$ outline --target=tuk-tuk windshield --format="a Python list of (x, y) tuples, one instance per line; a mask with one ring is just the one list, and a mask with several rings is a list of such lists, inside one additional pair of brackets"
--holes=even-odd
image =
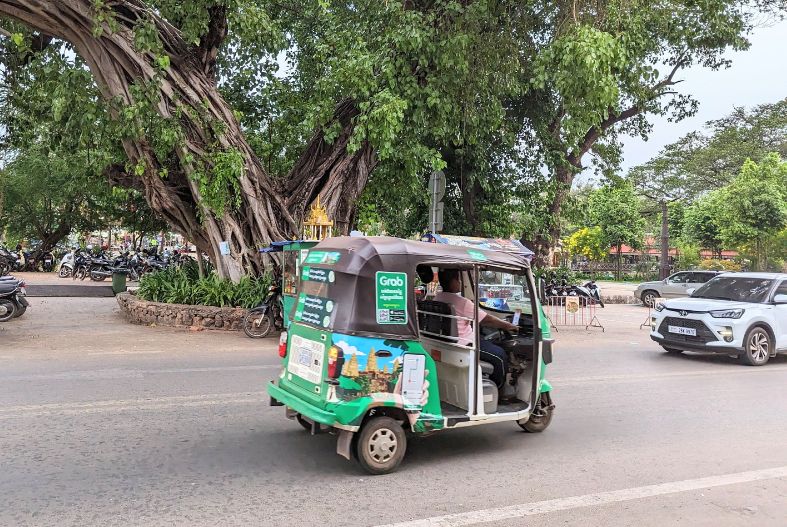
[(522, 274), (512, 274), (485, 270), (479, 273), (479, 302), (485, 307), (506, 312), (513, 312), (519, 310), (524, 313), (531, 313), (530, 296), (526, 276)]

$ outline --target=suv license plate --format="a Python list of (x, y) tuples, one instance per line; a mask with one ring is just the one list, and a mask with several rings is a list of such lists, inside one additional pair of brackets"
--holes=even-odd
[(671, 333), (680, 334), (690, 336), (696, 336), (697, 334), (696, 329), (692, 328), (678, 326), (674, 326), (670, 325), (667, 330)]

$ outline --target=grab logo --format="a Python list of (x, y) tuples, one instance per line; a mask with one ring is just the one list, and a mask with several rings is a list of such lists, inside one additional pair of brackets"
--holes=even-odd
[(404, 286), (404, 282), (401, 278), (397, 277), (388, 277), (384, 275), (379, 277), (379, 281), (380, 285), (387, 286), (402, 287)]

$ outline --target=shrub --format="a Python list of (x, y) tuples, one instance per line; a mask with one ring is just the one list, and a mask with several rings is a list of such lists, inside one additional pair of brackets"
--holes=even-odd
[(741, 271), (742, 267), (741, 264), (734, 261), (717, 259), (705, 259), (699, 264), (699, 268), (704, 270), (725, 271)]
[(541, 278), (547, 283), (554, 281), (561, 284), (564, 279), (569, 284), (573, 284), (578, 280), (575, 274), (569, 267), (559, 267), (555, 268), (537, 268), (534, 272), (536, 279)]
[(262, 302), (267, 294), (271, 279), (267, 274), (259, 278), (244, 277), (237, 283), (219, 277), (214, 273), (200, 280), (196, 270), (196, 262), (190, 262), (178, 268), (173, 267), (143, 276), (136, 296), (147, 301), (195, 305), (207, 305), (221, 307), (240, 307), (251, 308)]

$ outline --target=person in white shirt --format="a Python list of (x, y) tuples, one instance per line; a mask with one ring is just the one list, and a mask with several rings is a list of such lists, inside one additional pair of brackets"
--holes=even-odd
[[(452, 305), (456, 315), (470, 319), (474, 317), (475, 307), (472, 301), (461, 296), (461, 279), (459, 269), (440, 269), (438, 276), (439, 282), (443, 291), (434, 296), (434, 300)], [(490, 341), (480, 339), (480, 359), (493, 365), (494, 370), (490, 378), (501, 389), (505, 381), (508, 364), (508, 359), (504, 350)], [(479, 308), (479, 324), (484, 326), (511, 331), (518, 331), (519, 327), (489, 314)], [(458, 345), (473, 346), (473, 330), (472, 323), (468, 320), (457, 320)]]

